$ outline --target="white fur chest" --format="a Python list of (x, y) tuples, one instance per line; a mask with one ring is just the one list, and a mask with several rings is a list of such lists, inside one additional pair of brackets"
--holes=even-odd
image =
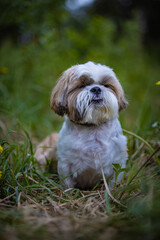
[[(119, 163), (124, 168), (127, 157), (126, 139), (123, 135), (118, 119), (113, 120), (109, 122), (102, 124), (99, 126), (94, 126), (88, 127), (79, 125), (72, 123), (67, 117), (59, 134), (58, 147), (57, 153), (58, 157), (58, 172), (61, 178), (71, 175), (72, 181), (75, 185), (76, 179), (82, 182), (80, 175), (84, 178), (84, 172), (88, 171), (87, 173), (91, 179), (91, 175), (94, 175), (93, 179), (97, 180), (101, 174), (100, 164), (99, 159), (99, 155), (101, 158), (103, 167), (106, 177), (110, 178), (113, 174), (113, 168), (112, 163)], [(69, 180), (69, 185), (72, 185)], [(94, 176), (97, 175), (97, 177)]]

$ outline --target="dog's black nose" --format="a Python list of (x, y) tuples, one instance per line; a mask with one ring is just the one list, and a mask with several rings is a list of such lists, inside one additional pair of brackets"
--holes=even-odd
[(93, 93), (100, 94), (101, 92), (101, 91), (100, 87), (93, 87), (90, 91)]

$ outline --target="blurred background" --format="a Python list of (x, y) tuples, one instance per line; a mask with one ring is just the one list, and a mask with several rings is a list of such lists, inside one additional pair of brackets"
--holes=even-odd
[(152, 133), (154, 136), (154, 129), (158, 124), (160, 113), (159, 99), (160, 91), (160, 87), (157, 83), (160, 79), (160, 29), (159, 25), (160, 21), (160, 0), (48, 0), (36, 0), (32, 1), (26, 0), (0, 0), (0, 122), (1, 131), (5, 128), (13, 130), (19, 120), (31, 132), (34, 137), (41, 139), (53, 131), (58, 131), (60, 130), (63, 119), (55, 115), (50, 109), (50, 96), (52, 89), (61, 73), (72, 65), (92, 61), (104, 64), (110, 66), (115, 72), (123, 86), (129, 103), (127, 110), (120, 113), (120, 118), (123, 128), (133, 131), (142, 136), (146, 136)]

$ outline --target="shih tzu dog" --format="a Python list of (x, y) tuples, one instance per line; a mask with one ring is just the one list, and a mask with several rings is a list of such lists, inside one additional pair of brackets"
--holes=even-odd
[[(122, 168), (125, 167), (127, 159), (127, 138), (123, 135), (120, 123), (118, 119), (118, 115), (120, 111), (126, 108), (127, 103), (121, 85), (112, 69), (104, 65), (98, 64), (91, 62), (86, 63), (73, 66), (64, 72), (52, 92), (51, 99), (51, 107), (57, 114), (61, 116), (65, 115), (65, 121), (59, 134), (53, 134), (45, 139), (39, 146), (51, 146), (51, 148), (38, 148), (35, 154), (35, 156), (40, 163), (45, 164), (46, 159), (56, 158), (58, 161), (58, 173), (61, 180), (62, 178), (66, 189), (67, 188), (78, 187), (82, 189), (88, 189), (94, 187), (98, 181), (102, 178), (100, 163), (100, 157), (104, 173), (111, 186), (113, 186), (115, 179), (115, 173), (113, 169), (113, 163), (119, 163)], [(120, 173), (118, 177), (117, 183), (119, 183), (124, 173)]]

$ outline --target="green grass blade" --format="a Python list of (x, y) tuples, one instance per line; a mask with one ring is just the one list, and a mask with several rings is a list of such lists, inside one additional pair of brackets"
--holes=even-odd
[(109, 196), (107, 190), (105, 190), (105, 203), (107, 212), (109, 216), (112, 214), (111, 208), (109, 200)]

